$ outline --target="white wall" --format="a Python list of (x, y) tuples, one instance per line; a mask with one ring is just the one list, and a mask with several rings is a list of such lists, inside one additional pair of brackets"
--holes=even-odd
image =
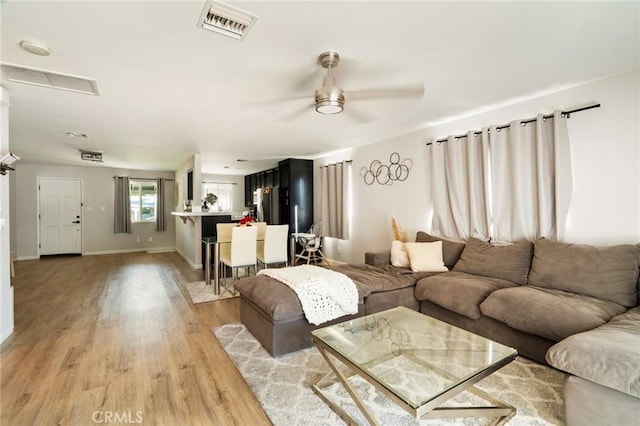
[[(11, 286), (10, 269), (10, 231), (11, 225), (10, 202), (10, 181), (13, 177), (12, 172), (8, 172), (5, 176), (0, 176), (0, 342), (3, 342), (7, 337), (13, 333), (14, 325), (13, 302), (13, 287)], [(8, 119), (10, 98), (8, 93), (5, 89), (0, 87), (0, 155), (6, 154), (9, 150), (9, 133), (8, 129), (9, 123)]]
[[(200, 218), (196, 218), (196, 223), (189, 221), (184, 222), (179, 217), (175, 216), (175, 234), (176, 250), (193, 268), (198, 269), (202, 268), (201, 241), (202, 232)], [(178, 191), (177, 202), (174, 207), (174, 211), (183, 211), (183, 204), (187, 197), (187, 173), (193, 171), (193, 185), (194, 205), (198, 205), (199, 195), (202, 191), (201, 187), (202, 177), (200, 169), (200, 154), (195, 154), (178, 168), (175, 173)]]
[[(79, 178), (82, 182), (83, 203), (82, 214), (82, 251), (84, 255), (144, 250), (173, 250), (175, 243), (174, 221), (168, 217), (165, 231), (159, 232), (155, 230), (155, 223), (133, 223), (131, 234), (117, 234), (113, 233), (114, 215), (114, 176), (125, 176), (145, 178), (163, 177), (169, 179), (174, 179), (173, 172), (131, 170), (100, 167), (76, 167), (26, 164), (18, 161), (15, 174), (16, 185), (11, 194), (11, 202), (15, 207), (16, 218), (12, 223), (12, 230), (15, 235), (15, 245), (13, 249), (17, 251), (18, 259), (32, 259), (38, 257), (38, 220), (37, 215), (38, 191), (37, 187), (39, 178)], [(174, 197), (174, 182), (167, 182), (165, 210), (169, 216), (172, 208)]]
[[(347, 159), (353, 160), (353, 213), (351, 239), (346, 241), (325, 238), (325, 251), (328, 257), (347, 262), (364, 262), (364, 252), (387, 249), (391, 242), (390, 217), (395, 216), (400, 226), (405, 228), (411, 240), (418, 230), (429, 231), (432, 213), (431, 184), (426, 160), (429, 140), (460, 134), (494, 124), (503, 124), (515, 119), (535, 117), (539, 113), (549, 113), (556, 109), (569, 109), (600, 102), (602, 107), (572, 115), (568, 123), (572, 149), (574, 188), (565, 238), (569, 242), (597, 244), (640, 243), (640, 131), (639, 127), (640, 107), (640, 73), (635, 71), (474, 115), (316, 160), (315, 165), (315, 217), (319, 219), (319, 165)], [(391, 152), (398, 152), (402, 159), (409, 158), (414, 162), (408, 180), (389, 186), (365, 185), (360, 174), (362, 168), (377, 160), (388, 163)]]

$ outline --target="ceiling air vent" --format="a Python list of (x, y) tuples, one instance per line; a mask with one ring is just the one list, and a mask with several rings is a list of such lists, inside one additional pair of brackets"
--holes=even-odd
[(92, 151), (80, 150), (81, 154), (81, 159), (86, 161), (99, 162), (103, 162), (103, 155), (102, 151)]
[(258, 16), (218, 1), (207, 1), (199, 20), (197, 26), (212, 31), (237, 39), (242, 41), (257, 20)]
[(95, 80), (48, 71), (36, 69), (10, 64), (1, 64), (0, 66), (6, 79), (10, 81), (63, 90), (93, 95), (98, 95), (97, 84)]

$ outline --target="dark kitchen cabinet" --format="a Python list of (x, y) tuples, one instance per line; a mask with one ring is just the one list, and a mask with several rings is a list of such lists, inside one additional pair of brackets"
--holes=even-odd
[(253, 195), (255, 190), (259, 188), (270, 187), (278, 187), (280, 184), (280, 176), (278, 167), (271, 169), (244, 176), (244, 200), (245, 206), (249, 207), (253, 205), (254, 198)]
[(289, 224), (290, 232), (296, 232), (296, 216), (298, 232), (306, 232), (313, 223), (313, 160), (308, 160), (291, 158), (279, 162), (278, 167), (245, 176), (245, 206), (249, 207), (253, 205), (253, 194), (256, 189), (262, 187), (278, 187), (279, 195), (279, 208), (280, 224)]
[(289, 224), (289, 232), (305, 232), (310, 228), (313, 223), (313, 161), (301, 159), (288, 159), (279, 162), (279, 190), (280, 212), (280, 224)]
[(246, 175), (245, 177), (244, 175), (244, 205), (247, 206), (251, 206), (253, 203), (253, 191), (251, 187), (250, 175)]

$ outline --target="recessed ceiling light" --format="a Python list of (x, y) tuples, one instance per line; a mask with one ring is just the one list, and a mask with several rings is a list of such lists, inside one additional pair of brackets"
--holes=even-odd
[(49, 47), (41, 43), (33, 41), (22, 40), (19, 45), (24, 50), (30, 53), (41, 56), (50, 56), (50, 51)]
[(75, 137), (84, 138), (88, 138), (88, 135), (84, 133), (80, 133), (68, 131), (66, 132), (65, 132), (68, 137)]

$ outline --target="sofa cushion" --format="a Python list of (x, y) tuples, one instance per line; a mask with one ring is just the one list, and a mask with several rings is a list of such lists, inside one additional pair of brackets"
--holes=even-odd
[(497, 290), (490, 295), (480, 306), (482, 314), (502, 322), (513, 328), (532, 334), (544, 337), (553, 341), (559, 341), (571, 335), (595, 328), (607, 322), (617, 315), (625, 311), (624, 307), (616, 303), (578, 294), (551, 289), (534, 287), (529, 285)]
[(640, 264), (640, 247), (636, 245), (620, 245), (604, 247), (564, 243), (544, 239), (540, 239), (535, 242), (534, 255), (529, 280), (530, 284), (540, 287), (552, 288), (586, 295), (618, 303), (627, 307), (632, 307), (637, 305), (638, 298), (637, 289)]
[[(303, 315), (302, 306), (295, 292), (286, 285), (272, 278), (265, 275), (258, 275), (251, 277), (242, 279), (234, 282), (234, 287), (244, 298), (249, 300), (265, 314), (275, 322), (298, 316)], [(359, 303), (363, 303), (363, 298), (370, 293), (367, 287), (357, 282), (355, 282), (358, 291)]]
[(416, 285), (415, 294), (416, 299), (420, 301), (427, 300), (449, 310), (472, 319), (477, 319), (481, 317), (480, 305), (490, 293), (498, 289), (515, 286), (516, 284), (497, 278), (485, 277), (453, 271), (421, 279)]
[(549, 364), (559, 369), (601, 385), (606, 386), (636, 397), (640, 398), (640, 306), (615, 317), (608, 323), (593, 330), (573, 335), (563, 340), (550, 348), (545, 358)]
[(356, 284), (367, 288), (368, 293), (389, 291), (414, 286), (419, 279), (434, 274), (429, 272), (419, 273), (413, 273), (410, 269), (394, 267), (390, 265), (382, 266), (375, 266), (360, 264), (343, 264), (329, 266), (328, 268), (346, 275), (350, 277)]
[(459, 259), (462, 252), (465, 246), (465, 243), (457, 242), (430, 235), (430, 234), (420, 231), (416, 235), (415, 242), (429, 242), (442, 241), (443, 245), (443, 260), (446, 267), (451, 270)]
[(455, 271), (507, 280), (517, 284), (523, 285), (527, 283), (527, 276), (529, 271), (533, 249), (533, 244), (528, 241), (523, 241), (506, 245), (494, 245), (484, 241), (474, 238), (470, 238), (467, 243), (458, 261), (455, 265), (453, 269)]
[(411, 242), (405, 243), (405, 247), (408, 254), (408, 258), (412, 272), (444, 272), (449, 271), (443, 262), (442, 241), (437, 241), (428, 243), (424, 242)]

